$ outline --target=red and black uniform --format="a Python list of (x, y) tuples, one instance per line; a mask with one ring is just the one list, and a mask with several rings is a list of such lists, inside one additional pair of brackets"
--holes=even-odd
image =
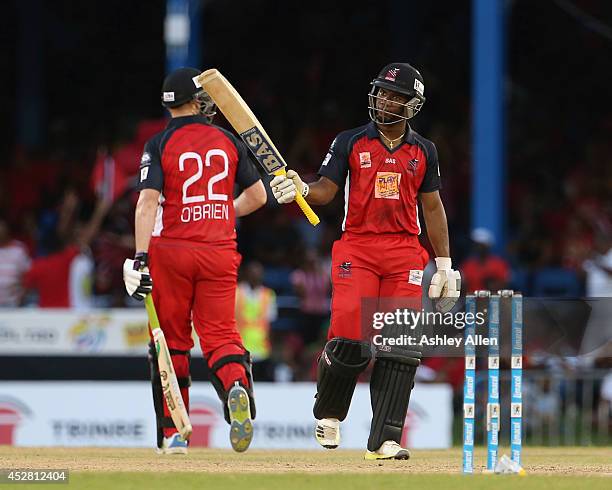
[(407, 126), (407, 131), (403, 141), (390, 151), (384, 144), (375, 124), (371, 122), (367, 125), (340, 133), (333, 142), (318, 173), (344, 188), (345, 208), (342, 238), (334, 243), (332, 251), (332, 282), (333, 286), (332, 313), (329, 338), (339, 337), (360, 340), (360, 310), (362, 298), (393, 297), (420, 297), (423, 271), (429, 256), (419, 242), (418, 194), (437, 191), (441, 187), (436, 146)]
[[(154, 230), (149, 249), (149, 266), (154, 285), (152, 294), (162, 328), (171, 352), (183, 353), (172, 357), (177, 377), (189, 378), (188, 356), (184, 355), (193, 347), (192, 322), (200, 340), (201, 347), (214, 378), (215, 389), (227, 391), (237, 380), (250, 389), (247, 356), (235, 320), (235, 297), (238, 267), (241, 259), (236, 249), (235, 215), (233, 201), (235, 182), (242, 188), (250, 187), (260, 178), (244, 144), (230, 133), (207, 122), (203, 115), (172, 118), (165, 130), (159, 133), (146, 143), (140, 166), (139, 189), (155, 189), (161, 192)], [(182, 395), (188, 407), (188, 396), (186, 386)]]

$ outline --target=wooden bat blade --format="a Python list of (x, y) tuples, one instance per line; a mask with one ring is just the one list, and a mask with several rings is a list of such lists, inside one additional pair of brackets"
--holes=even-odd
[(202, 87), (210, 96), (232, 126), (242, 138), (258, 161), (269, 175), (273, 174), (287, 165), (280, 153), (276, 148), (258, 120), (246, 103), (226, 78), (217, 69), (211, 69), (204, 72), (197, 78)]
[(183, 439), (188, 440), (192, 433), (192, 426), (184, 403), (167, 344), (163, 332), (159, 326), (159, 322), (151, 295), (147, 295), (145, 302), (146, 307), (152, 329), (153, 339), (157, 355), (158, 364), (163, 396), (169, 409), (172, 420)]
[[(210, 96), (232, 126), (236, 130), (255, 157), (269, 175), (281, 175), (285, 173), (286, 163), (256, 117), (243, 99), (226, 78), (217, 69), (208, 69), (198, 77), (198, 81), (202, 87)], [(316, 214), (302, 196), (296, 196), (296, 201), (312, 225), (317, 225), (320, 221)]]

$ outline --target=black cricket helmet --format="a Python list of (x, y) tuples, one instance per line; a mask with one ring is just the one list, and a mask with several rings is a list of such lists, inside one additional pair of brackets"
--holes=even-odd
[[(371, 83), (372, 88), (369, 94), (369, 111), (370, 119), (379, 124), (385, 125), (394, 124), (403, 120), (407, 121), (416, 115), (421, 109), (425, 101), (424, 92), (424, 81), (422, 76), (419, 71), (407, 63), (392, 63), (385, 66)], [(381, 97), (378, 95), (381, 88), (387, 91), (395, 92), (404, 95), (409, 99), (406, 103), (394, 102), (405, 107), (405, 111), (403, 115), (384, 110), (389, 102), (386, 97)], [(376, 103), (379, 99), (385, 103), (382, 108), (378, 108)]]
[(202, 88), (196, 78), (202, 73), (197, 68), (183, 67), (175, 70), (168, 75), (164, 80), (162, 88), (162, 105), (167, 108), (175, 108), (196, 99), (200, 106), (200, 114), (208, 118), (210, 122), (216, 113), (216, 106), (208, 94)]

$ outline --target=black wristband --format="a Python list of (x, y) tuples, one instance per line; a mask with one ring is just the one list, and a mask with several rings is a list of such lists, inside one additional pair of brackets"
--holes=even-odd
[(146, 252), (137, 252), (134, 257), (135, 265), (134, 263), (134, 268), (135, 270), (139, 270), (143, 268), (148, 266), (148, 253)]

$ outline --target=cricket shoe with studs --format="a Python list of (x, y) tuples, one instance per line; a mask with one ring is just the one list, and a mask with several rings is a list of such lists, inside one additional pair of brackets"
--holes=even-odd
[(188, 444), (178, 432), (169, 437), (164, 437), (162, 443), (162, 447), (157, 449), (158, 454), (187, 454)]
[(252, 420), (249, 397), (245, 388), (236, 383), (229, 391), (227, 405), (228, 405), (230, 420), (230, 441), (233, 449), (237, 452), (242, 452), (246, 451), (252, 441), (253, 433), (253, 427)]
[(324, 419), (317, 420), (315, 428), (315, 437), (318, 443), (323, 447), (327, 449), (335, 449), (339, 446), (340, 440), (340, 423), (338, 419), (332, 418), (322, 418)]
[(409, 459), (410, 455), (409, 451), (406, 449), (401, 447), (397, 442), (388, 440), (383, 443), (377, 451), (366, 451), (364, 458), (366, 460), (405, 460)]

